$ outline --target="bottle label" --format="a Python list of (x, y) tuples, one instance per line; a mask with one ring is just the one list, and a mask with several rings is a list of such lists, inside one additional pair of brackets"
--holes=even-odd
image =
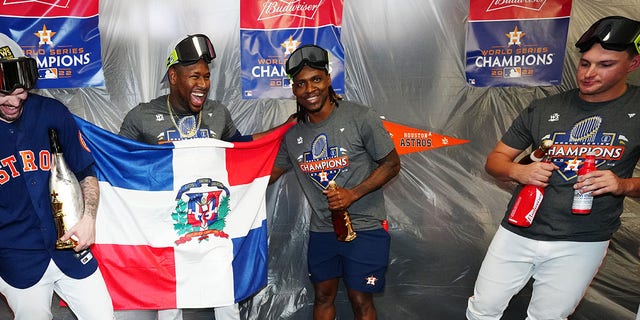
[(592, 206), (593, 201), (593, 197), (590, 192), (582, 193), (575, 189), (574, 194), (572, 209), (572, 213), (579, 213), (583, 214), (590, 213)]
[(544, 194), (542, 192), (539, 188), (535, 188), (535, 192), (531, 193), (521, 191), (513, 206), (509, 216), (508, 221), (512, 224), (523, 227), (527, 227), (530, 226), (536, 214), (543, 199)]

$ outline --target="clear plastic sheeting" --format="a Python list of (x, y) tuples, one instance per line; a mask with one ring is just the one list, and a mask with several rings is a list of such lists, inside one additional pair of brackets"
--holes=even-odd
[[(513, 185), (497, 182), (483, 170), (486, 157), (514, 118), (533, 99), (557, 93), (576, 86), (574, 77), (579, 54), (573, 45), (582, 32), (598, 18), (609, 15), (623, 15), (640, 20), (640, 8), (636, 0), (595, 1), (587, 0), (573, 1), (562, 86), (519, 88), (474, 88), (466, 85), (464, 73), (465, 37), (469, 0), (345, 0), (342, 36), (346, 62), (346, 99), (363, 103), (385, 115), (388, 120), (419, 129), (472, 141), (466, 144), (401, 156), (402, 169), (398, 177), (384, 187), (392, 244), (386, 291), (375, 299), (380, 319), (464, 319), (465, 308), (487, 247), (504, 213)], [(169, 45), (187, 34), (204, 33), (212, 38), (218, 57), (213, 61), (211, 98), (222, 100), (229, 108), (242, 133), (258, 132), (283, 122), (296, 108), (293, 100), (241, 100), (240, 84), (239, 3), (220, 0), (137, 0), (133, 1), (101, 0), (100, 5), (100, 27), (106, 87), (42, 91), (68, 104), (74, 113), (106, 129), (116, 132), (126, 112), (140, 102), (147, 101), (169, 90), (160, 84)], [(244, 319), (311, 319), (314, 294), (305, 269), (309, 208), (293, 175), (287, 174), (268, 189), (269, 264), (268, 285), (251, 299), (240, 304)], [(640, 300), (640, 275), (638, 254), (640, 226), (640, 205), (636, 199), (627, 199), (621, 227), (612, 240), (606, 260), (571, 319), (634, 319)], [(524, 319), (531, 291), (530, 285), (512, 300), (503, 319)], [(337, 299), (338, 319), (351, 319), (352, 315), (345, 289), (341, 284)], [(640, 83), (640, 70), (631, 77), (634, 84)], [(577, 264), (566, 268), (581, 268)]]

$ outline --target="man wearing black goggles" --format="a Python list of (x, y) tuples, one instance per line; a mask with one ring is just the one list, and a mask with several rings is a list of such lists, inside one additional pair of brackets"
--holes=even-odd
[[(76, 319), (114, 319), (113, 305), (96, 260), (90, 254), (80, 255), (75, 254), (90, 247), (95, 241), (97, 207), (100, 190), (94, 167), (94, 158), (83, 142), (80, 131), (70, 110), (58, 100), (30, 92), (38, 77), (37, 67), (34, 59), (26, 57), (20, 46), (5, 34), (0, 33), (0, 134), (0, 159), (4, 159), (2, 189), (0, 193), (0, 216), (2, 220), (2, 235), (0, 239), (0, 275), (1, 279), (0, 294), (4, 295), (16, 319), (51, 319), (51, 297), (54, 291), (64, 297), (75, 297), (66, 300)], [(81, 207), (77, 208), (64, 206), (65, 214), (81, 216), (75, 224), (67, 226), (69, 230), (60, 239), (64, 241), (73, 236), (77, 240), (77, 245), (71, 249), (57, 250), (54, 244), (59, 237), (51, 205), (52, 196), (49, 187), (49, 179), (52, 173), (52, 163), (49, 129), (55, 129), (68, 166), (80, 183)], [(69, 208), (82, 210), (80, 212), (69, 211)]]
[[(575, 44), (581, 51), (575, 77), (577, 88), (532, 101), (518, 116), (486, 158), (485, 170), (497, 180), (514, 182), (521, 185), (533, 182), (546, 185), (553, 193), (546, 193), (537, 215), (528, 228), (514, 226), (506, 221), (516, 201), (518, 190), (514, 192), (506, 207), (504, 219), (492, 240), (477, 277), (473, 296), (469, 298), (466, 314), (468, 320), (499, 319), (515, 294), (532, 278), (534, 290), (525, 315), (532, 319), (567, 319), (573, 313), (605, 259), (611, 237), (619, 226), (626, 196), (640, 197), (640, 181), (634, 171), (640, 157), (636, 151), (640, 146), (640, 134), (637, 116), (640, 87), (627, 82), (629, 74), (640, 68), (640, 55), (636, 48), (638, 41), (638, 22), (622, 17), (614, 16), (604, 18), (594, 23)], [(595, 151), (599, 170), (579, 175), (568, 166), (568, 152), (555, 153), (556, 160), (551, 163), (535, 163), (524, 166), (513, 161), (525, 150), (545, 136), (553, 136), (554, 144), (576, 153), (570, 156), (582, 164), (588, 151)], [(588, 216), (571, 214), (572, 198), (576, 195), (593, 195), (588, 204), (591, 211)], [(538, 255), (536, 249), (545, 247), (545, 254)], [(617, 151), (613, 158), (606, 149)]]
[(600, 19), (589, 28), (580, 38), (575, 45), (582, 52), (586, 51), (592, 47), (594, 43), (600, 43), (602, 47), (608, 50), (623, 51), (633, 47), (640, 54), (640, 21), (636, 21), (625, 17), (617, 16), (611, 16)]
[[(231, 142), (250, 141), (266, 135), (273, 129), (244, 136), (237, 128), (227, 107), (219, 100), (207, 99), (211, 84), (210, 62), (217, 56), (209, 38), (201, 34), (189, 35), (170, 48), (166, 64), (167, 71), (163, 81), (168, 83), (169, 93), (157, 97), (148, 102), (138, 104), (125, 115), (119, 131), (119, 135), (138, 141), (150, 144), (160, 144), (189, 139), (217, 139)], [(123, 320), (143, 319), (172, 320), (183, 320), (182, 309), (164, 309), (162, 310), (124, 310), (116, 311), (117, 318)], [(238, 303), (214, 308), (215, 320), (240, 320)]]
[[(343, 281), (347, 289), (353, 312), (353, 319), (375, 319), (377, 315), (374, 304), (374, 294), (384, 291), (385, 275), (388, 264), (390, 237), (381, 225), (386, 218), (382, 187), (400, 171), (400, 159), (392, 141), (378, 114), (370, 108), (351, 101), (339, 101), (340, 97), (333, 91), (327, 50), (314, 45), (298, 47), (289, 57), (285, 65), (286, 71), (291, 78), (292, 92), (296, 99), (299, 122), (286, 133), (272, 169), (270, 182), (275, 181), (288, 170), (294, 171), (305, 196), (313, 209), (310, 217), (307, 263), (315, 295), (313, 313), (315, 319), (327, 319), (335, 317), (335, 300), (339, 282)], [(360, 275), (365, 275), (372, 281), (365, 284)], [(368, 252), (365, 258), (360, 252)], [(338, 185), (332, 188), (331, 181)], [(328, 270), (341, 270), (336, 273)]]

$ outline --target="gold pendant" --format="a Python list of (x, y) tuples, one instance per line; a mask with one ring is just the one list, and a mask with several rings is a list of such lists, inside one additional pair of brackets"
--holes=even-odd
[(181, 137), (187, 138), (191, 138), (194, 137), (197, 131), (196, 120), (195, 116), (191, 115), (190, 116), (186, 116), (179, 119), (177, 126), (178, 129), (180, 133)]

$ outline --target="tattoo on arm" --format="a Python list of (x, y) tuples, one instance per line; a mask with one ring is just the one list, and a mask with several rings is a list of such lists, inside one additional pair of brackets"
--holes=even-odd
[(97, 178), (93, 176), (86, 176), (80, 183), (84, 199), (84, 213), (82, 214), (87, 214), (95, 219), (97, 215), (97, 211), (99, 202), (99, 186)]

